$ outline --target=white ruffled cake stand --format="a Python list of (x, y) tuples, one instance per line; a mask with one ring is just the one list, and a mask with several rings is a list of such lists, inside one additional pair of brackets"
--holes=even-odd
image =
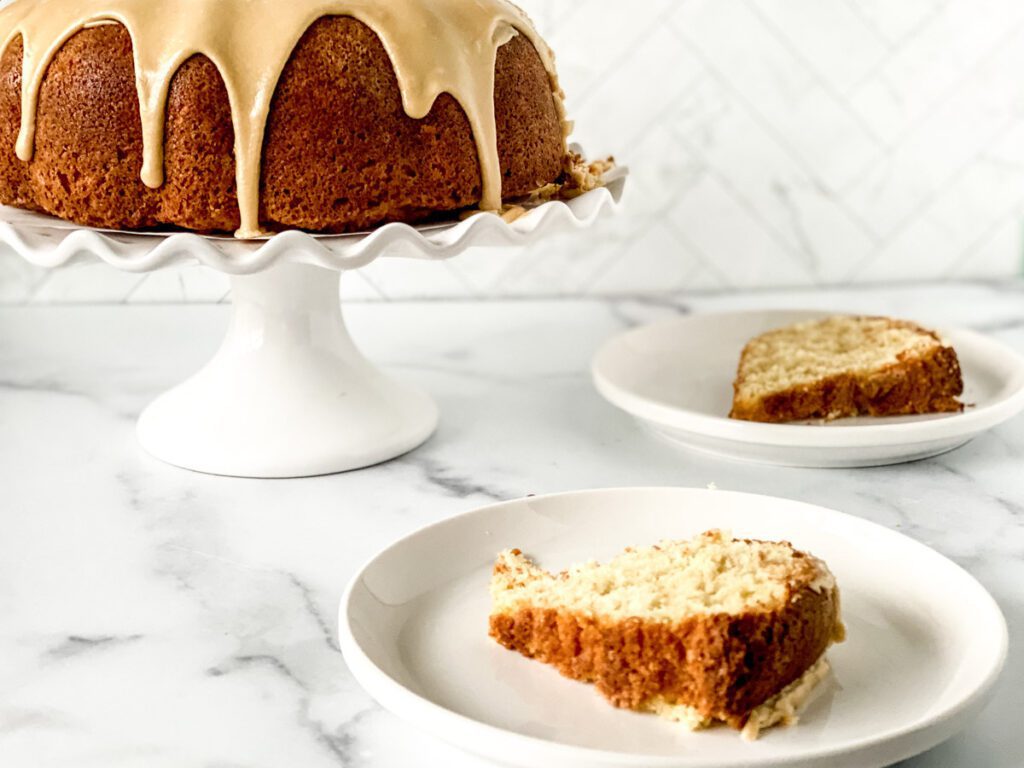
[(127, 233), (79, 227), (48, 216), (0, 206), (0, 240), (32, 264), (53, 268), (98, 258), (118, 269), (142, 273), (172, 265), (198, 263), (230, 275), (233, 312), (227, 336), (213, 359), (191, 378), (158, 398), (141, 413), (136, 430), (146, 452), (176, 466), (212, 474), (259, 478), (301, 477), (337, 473), (377, 464), (416, 448), (430, 437), (438, 423), (438, 408), (427, 394), (395, 381), (367, 360), (349, 337), (340, 309), (339, 282), (341, 273), (366, 266), (379, 257), (400, 255), (437, 260), (454, 257), (470, 247), (527, 244), (556, 233), (587, 228), (617, 208), (625, 183), (626, 169), (615, 169), (606, 178), (606, 185), (566, 202), (548, 202), (509, 223), (494, 215), (477, 215), (460, 222), (420, 227), (392, 223), (367, 234), (318, 236), (290, 230), (260, 241), (187, 233)]

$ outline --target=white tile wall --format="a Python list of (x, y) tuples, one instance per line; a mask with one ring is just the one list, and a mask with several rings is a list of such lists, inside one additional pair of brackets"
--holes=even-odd
[[(384, 260), (344, 280), (344, 293), (362, 299), (633, 293), (778, 285), (807, 285), (920, 278), (989, 277), (1020, 273), (1024, 216), (1024, 2), (1010, 0), (521, 0), (556, 50), (579, 140), (594, 154), (613, 153), (634, 170), (624, 216), (591, 234), (554, 240), (523, 250), (482, 250), (445, 264)], [(0, 258), (0, 302), (221, 300), (229, 290), (224, 277), (195, 268), (142, 276), (119, 274), (102, 265), (43, 274), (9, 257)]]

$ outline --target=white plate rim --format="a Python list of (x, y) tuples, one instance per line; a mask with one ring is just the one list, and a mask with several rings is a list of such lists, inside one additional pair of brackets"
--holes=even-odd
[[(339, 604), (338, 633), (339, 647), (353, 677), (381, 706), (407, 722), (448, 743), (464, 749), (465, 738), (459, 733), (473, 733), (475, 743), (485, 739), (498, 746), (488, 751), (517, 751), (539, 761), (564, 760), (574, 765), (621, 766), (636, 768), (780, 768), (793, 765), (807, 768), (829, 758), (837, 758), (896, 744), (933, 731), (938, 731), (980, 702), (991, 692), (1005, 666), (1009, 647), (1008, 625), (999, 605), (985, 587), (962, 566), (917, 540), (872, 521), (822, 506), (783, 497), (744, 492), (685, 487), (629, 486), (579, 490), (524, 497), (490, 504), (431, 523), (395, 540), (364, 562), (346, 586)], [(709, 762), (674, 756), (642, 755), (569, 745), (517, 733), (479, 721), (448, 709), (408, 689), (377, 666), (369, 657), (355, 637), (348, 620), (350, 603), (366, 572), (388, 554), (418, 536), (460, 523), (469, 518), (491, 514), (501, 509), (526, 502), (589, 496), (595, 494), (680, 492), (709, 493), (754, 499), (771, 499), (836, 517), (853, 526), (865, 528), (899, 539), (930, 557), (937, 558), (956, 571), (976, 589), (978, 596), (1001, 628), (997, 651), (987, 672), (970, 693), (945, 709), (911, 724), (884, 732), (872, 738), (842, 743), (795, 758), (779, 757), (733, 763)], [(928, 747), (941, 743), (942, 737)]]
[(953, 340), (959, 338), (975, 346), (997, 352), (1013, 363), (1019, 384), (1017, 389), (999, 401), (943, 418), (908, 422), (850, 426), (832, 424), (827, 427), (801, 424), (771, 424), (733, 420), (725, 416), (713, 416), (661, 403), (634, 392), (614, 381), (605, 371), (607, 358), (630, 336), (653, 332), (698, 318), (772, 316), (813, 319), (838, 314), (830, 311), (806, 309), (774, 309), (689, 314), (665, 319), (626, 330), (605, 341), (594, 356), (591, 365), (592, 380), (599, 393), (612, 404), (634, 417), (661, 427), (752, 445), (771, 445), (789, 448), (836, 448), (871, 447), (885, 444), (906, 445), (969, 437), (998, 425), (1024, 411), (1024, 358), (1003, 342), (969, 329), (937, 329), (941, 337)]

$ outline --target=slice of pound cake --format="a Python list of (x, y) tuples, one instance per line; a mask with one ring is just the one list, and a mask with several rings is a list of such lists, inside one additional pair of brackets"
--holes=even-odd
[(749, 342), (743, 350), (735, 383), (731, 418), (759, 422), (783, 422), (810, 419), (832, 419), (860, 415), (879, 416), (955, 412), (964, 408), (957, 399), (964, 389), (957, 353), (934, 333), (909, 322), (879, 317), (840, 316), (798, 324), (765, 333)]
[(736, 539), (721, 531), (710, 531), (687, 541), (665, 542), (653, 547), (629, 549), (606, 564), (588, 563), (554, 575), (537, 567), (517, 549), (499, 554), (491, 582), (490, 635), (505, 647), (554, 666), (567, 677), (593, 683), (615, 706), (656, 713), (698, 729), (719, 721), (741, 730), (746, 738), (756, 738), (761, 729), (779, 723), (794, 724), (799, 707), (829, 671), (824, 651), (843, 637), (838, 591), (832, 574), (822, 561), (794, 549), (790, 544)]

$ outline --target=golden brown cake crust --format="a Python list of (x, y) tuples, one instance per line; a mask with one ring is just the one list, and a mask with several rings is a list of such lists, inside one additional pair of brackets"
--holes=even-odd
[(21, 73), (22, 48), (21, 39), (17, 37), (0, 55), (0, 202), (23, 208), (38, 210), (34, 192), (29, 181), (28, 166), (15, 158), (15, 146), (20, 125), (21, 107), (20, 99), (22, 78)]
[(675, 625), (636, 618), (617, 622), (560, 610), (523, 607), (514, 612), (491, 615), (490, 635), (504, 647), (555, 666), (564, 676), (592, 683), (616, 706), (638, 710), (657, 697), (693, 708), (706, 718), (721, 720), (738, 729), (744, 725), (751, 711), (806, 672), (841, 633), (838, 594), (835, 588), (816, 590), (807, 585), (787, 597), (785, 606), (778, 611), (750, 612), (742, 615), (714, 614), (688, 617)]
[[(953, 412), (960, 412), (964, 406), (956, 399), (963, 393), (963, 379), (957, 356), (952, 347), (938, 345), (924, 355), (902, 354), (898, 362), (881, 370), (864, 375), (848, 373), (827, 377), (811, 386), (794, 387), (759, 398), (745, 400), (739, 397), (743, 379), (739, 376), (734, 385), (735, 396), (730, 418), (749, 421), (779, 423), (812, 419), (830, 419), (860, 415), (885, 416)], [(935, 333), (917, 327), (920, 332), (939, 340)], [(744, 368), (745, 349), (740, 364), (740, 371)]]
[[(119, 24), (86, 28), (70, 38), (52, 60), (40, 91), (34, 157), (28, 164), (17, 159), (13, 150), (20, 120), (21, 40), (16, 38), (0, 56), (0, 203), (42, 210), (84, 225), (126, 229), (170, 225), (201, 230), (232, 231), (240, 225), (234, 178), (233, 135), (226, 89), (213, 63), (199, 55), (188, 60), (175, 76), (168, 95), (164, 185), (154, 191), (141, 182), (142, 140), (130, 36)], [(313, 24), (303, 35), (281, 77), (268, 120), (263, 159), (261, 222), (269, 228), (293, 227), (328, 232), (354, 231), (392, 221), (418, 221), (433, 214), (471, 206), (480, 201), (482, 187), (477, 150), (465, 113), (451, 97), (442, 94), (424, 120), (414, 120), (405, 115), (391, 62), (377, 36), (361, 22), (345, 17), (326, 17)], [(495, 103), (504, 197), (521, 196), (559, 177), (565, 152), (564, 137), (548, 74), (533, 45), (520, 34), (498, 50), (495, 74)]]

